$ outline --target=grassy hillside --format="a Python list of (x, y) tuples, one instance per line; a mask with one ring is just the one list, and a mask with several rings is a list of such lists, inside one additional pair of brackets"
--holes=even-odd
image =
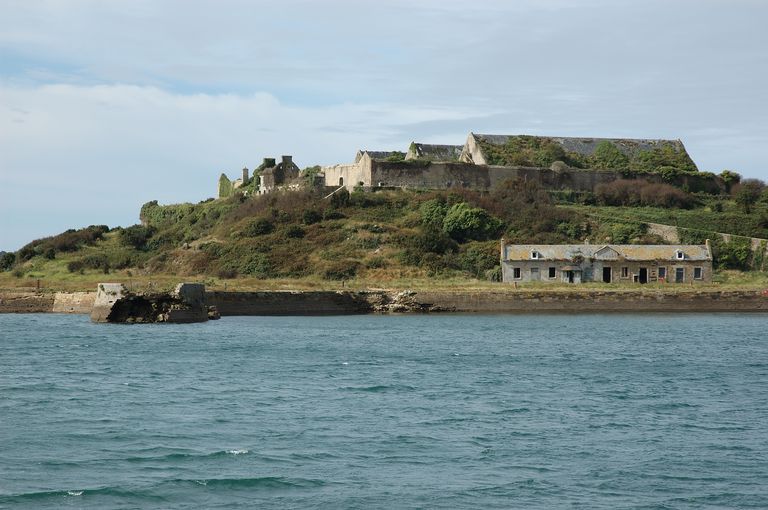
[[(747, 214), (734, 200), (687, 196), (675, 198), (678, 208), (585, 205), (603, 200), (597, 195), (556, 205), (551, 195), (529, 182), (509, 181), (488, 193), (467, 190), (420, 192), (416, 191), (340, 192), (325, 198), (323, 191), (294, 191), (247, 197), (239, 194), (227, 199), (163, 206), (151, 201), (141, 208), (142, 224), (124, 228), (93, 226), (34, 241), (12, 255), (6, 254), (0, 261), (0, 287), (28, 286), (41, 278), (49, 288), (91, 289), (98, 280), (122, 281), (143, 285), (164, 286), (183, 278), (204, 281), (213, 286), (233, 288), (339, 288), (343, 286), (449, 286), (484, 285), (499, 278), (499, 237), (522, 243), (556, 243), (583, 242), (652, 243), (661, 241), (647, 234), (646, 221), (696, 227), (704, 232), (719, 231), (767, 237), (768, 203), (758, 200)], [(734, 246), (720, 246), (718, 264), (722, 269), (747, 267), (752, 253), (731, 254)], [(730, 275), (731, 282), (744, 279)], [(665, 195), (656, 188), (655, 197)]]

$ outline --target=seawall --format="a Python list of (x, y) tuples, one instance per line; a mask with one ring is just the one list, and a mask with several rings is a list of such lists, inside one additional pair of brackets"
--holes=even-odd
[[(217, 307), (222, 316), (281, 316), (341, 315), (383, 312), (456, 312), (460, 313), (617, 312), (635, 313), (640, 312), (768, 312), (768, 290), (684, 290), (668, 291), (656, 289), (620, 290), (573, 289), (553, 290), (503, 289), (484, 291), (420, 291), (404, 292), (368, 291), (288, 291), (232, 292), (211, 291), (206, 293), (207, 303)], [(91, 292), (46, 294), (31, 292), (17, 292), (3, 291), (0, 295), (0, 313), (90, 313), (95, 293)]]

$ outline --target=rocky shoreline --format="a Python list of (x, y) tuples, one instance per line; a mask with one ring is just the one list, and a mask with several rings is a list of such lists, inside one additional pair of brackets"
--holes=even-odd
[[(669, 292), (657, 289), (645, 290), (596, 290), (592, 289), (559, 291), (518, 289), (500, 289), (496, 291), (386, 291), (380, 290), (358, 291), (283, 291), (237, 292), (208, 291), (204, 293), (207, 305), (214, 306), (222, 316), (255, 315), (336, 315), (382, 313), (533, 313), (559, 312), (563, 313), (710, 312), (768, 312), (768, 290), (697, 290)], [(73, 313), (92, 314), (96, 292), (60, 293), (11, 292), (0, 292), (0, 313)]]

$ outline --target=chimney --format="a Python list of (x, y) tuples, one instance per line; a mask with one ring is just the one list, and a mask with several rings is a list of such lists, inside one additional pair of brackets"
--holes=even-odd
[(282, 163), (283, 167), (289, 167), (293, 165), (292, 160), (292, 156), (290, 155), (282, 155)]
[(270, 158), (264, 157), (263, 160), (262, 167), (266, 169), (267, 168), (271, 168), (275, 166), (275, 160), (274, 158)]

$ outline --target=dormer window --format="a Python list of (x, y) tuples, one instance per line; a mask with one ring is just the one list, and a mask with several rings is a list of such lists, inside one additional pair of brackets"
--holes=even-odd
[(531, 253), (531, 259), (533, 260), (537, 260), (541, 258), (541, 254), (537, 251), (536, 250), (532, 250)]
[(681, 260), (685, 259), (685, 255), (683, 251), (681, 250), (676, 250), (675, 255), (676, 259)]

